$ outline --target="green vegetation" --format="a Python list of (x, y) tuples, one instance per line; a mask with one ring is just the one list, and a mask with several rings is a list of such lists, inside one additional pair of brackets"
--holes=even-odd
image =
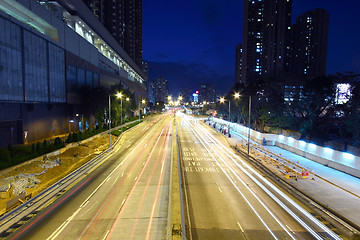
[[(350, 143), (354, 146), (360, 146), (360, 130), (359, 126), (360, 116), (360, 75), (349, 72), (345, 73), (319, 77), (314, 79), (304, 80), (295, 80), (293, 79), (286, 84), (287, 95), (284, 95), (284, 84), (276, 79), (259, 79), (248, 84), (236, 84), (226, 98), (226, 102), (222, 104), (217, 103), (218, 116), (226, 118), (228, 114), (229, 100), (231, 100), (231, 121), (248, 125), (249, 111), (249, 96), (252, 96), (251, 109), (251, 127), (259, 131), (264, 132), (268, 129), (280, 128), (295, 131), (301, 133), (301, 138), (321, 145), (328, 141), (340, 141), (344, 143)], [(349, 101), (341, 102), (337, 101), (338, 90), (336, 86), (339, 83), (351, 84), (351, 93), (346, 93)], [(234, 93), (241, 93), (240, 98), (234, 99)]]
[[(51, 152), (61, 148), (65, 146), (65, 142), (68, 143), (80, 141), (88, 138), (109, 129), (105, 128), (96, 128), (98, 129), (93, 129), (82, 132), (76, 132), (70, 133), (64, 142), (58, 137), (53, 140), (55, 141), (50, 140), (48, 141), (44, 140), (42, 143), (38, 142), (35, 144), (24, 146), (13, 146), (9, 144), (7, 148), (0, 148), (0, 170), (10, 167), (37, 157)], [(140, 123), (137, 121), (122, 127), (124, 131)], [(113, 135), (118, 136), (122, 133), (119, 129), (112, 132)], [(124, 122), (129, 122), (131, 119), (125, 119)], [(131, 121), (137, 120), (139, 118), (132, 118)]]
[[(110, 90), (102, 87), (92, 88), (85, 86), (79, 89), (77, 93), (81, 99), (81, 109), (83, 109), (81, 116), (76, 116), (84, 122), (88, 122), (88, 116), (95, 116), (96, 128), (87, 130), (83, 132), (73, 132), (68, 135), (65, 141), (63, 141), (59, 138), (54, 139), (54, 140), (38, 142), (34, 144), (26, 146), (13, 146), (9, 144), (7, 148), (0, 148), (0, 169), (7, 168), (34, 158), (61, 148), (67, 143), (77, 142), (86, 139), (99, 133), (108, 130), (107, 120), (108, 112), (108, 96), (111, 95), (111, 127), (119, 126), (122, 118), (124, 123), (130, 122), (138, 119), (138, 117), (134, 117), (135, 113), (139, 111), (139, 107), (138, 103), (140, 99), (136, 98), (135, 94), (124, 88), (120, 84), (112, 87)], [(138, 122), (123, 127), (123, 132), (137, 124)], [(117, 98), (115, 93), (121, 93), (123, 94), (122, 103), (121, 105), (121, 99)], [(119, 134), (116, 130), (113, 135)], [(145, 108), (145, 105), (140, 106)]]
[[(125, 126), (123, 126), (123, 132), (129, 129), (138, 124), (140, 123), (137, 121), (136, 122), (129, 124)], [(111, 132), (111, 134), (118, 137), (118, 135), (119, 137), (121, 133), (121, 129), (117, 129), (119, 130), (115, 130)]]
[(64, 144), (58, 136), (53, 142), (52, 140), (48, 141), (44, 140), (42, 143), (38, 142), (35, 144), (25, 146), (13, 146), (9, 144), (7, 148), (0, 149), (0, 169), (4, 169), (26, 161), (37, 157), (42, 155), (56, 150), (60, 148), (64, 147)]

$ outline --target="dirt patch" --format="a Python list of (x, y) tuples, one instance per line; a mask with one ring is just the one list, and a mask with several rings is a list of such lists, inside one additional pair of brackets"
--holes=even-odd
[[(0, 184), (4, 190), (0, 192), (0, 214), (5, 212), (6, 203), (15, 196), (13, 191), (14, 185), (19, 183), (25, 185), (26, 194), (31, 193), (33, 197), (54, 183), (72, 172), (102, 152), (108, 147), (109, 141), (108, 135), (94, 139), (88, 142), (69, 149), (63, 153), (45, 160), (30, 161), (27, 163), (15, 168), (11, 171), (5, 174), (0, 172)], [(39, 180), (37, 184), (31, 184), (32, 182), (27, 183), (27, 176), (35, 177)], [(49, 163), (56, 161), (58, 159), (62, 164), (53, 166), (49, 166)], [(114, 142), (116, 138), (112, 135), (112, 142)]]

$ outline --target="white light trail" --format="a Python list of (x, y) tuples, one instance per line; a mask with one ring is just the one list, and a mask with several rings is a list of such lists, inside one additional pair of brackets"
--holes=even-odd
[(337, 240), (341, 240), (341, 238), (328, 228), (311, 214), (305, 210), (280, 190), (252, 168), (247, 163), (225, 146), (218, 140), (213, 136), (203, 127), (198, 124), (199, 127), (206, 136), (210, 138), (218, 144), (221, 148), (222, 152), (226, 154), (233, 162), (238, 167), (249, 177), (261, 187), (264, 191), (268, 193), (271, 198), (272, 198), (286, 211), (316, 238), (319, 239), (324, 239), (319, 235), (309, 226), (301, 219), (294, 213), (282, 202), (274, 195), (262, 184), (251, 174), (242, 166), (239, 163), (239, 162), (260, 179), (267, 185), (276, 192), (290, 204), (303, 214), (309, 219), (316, 225), (331, 236), (332, 238)]

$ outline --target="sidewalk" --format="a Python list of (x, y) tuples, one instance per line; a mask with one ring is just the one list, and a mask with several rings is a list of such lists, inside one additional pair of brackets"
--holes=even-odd
[[(315, 180), (307, 179), (300, 179), (298, 182), (293, 179), (287, 179), (292, 185), (304, 193), (310, 196), (317, 201), (321, 203), (347, 219), (359, 227), (360, 227), (360, 215), (359, 211), (360, 201), (360, 179), (342, 172), (320, 164), (300, 156), (288, 151), (275, 146), (263, 146), (271, 153), (282, 157), (294, 163), (298, 163), (314, 171), (315, 175)], [(230, 139), (227, 134), (226, 137), (230, 145), (234, 146), (238, 145), (240, 141), (247, 141), (247, 137), (237, 133), (233, 132)], [(250, 139), (250, 146), (253, 143)]]

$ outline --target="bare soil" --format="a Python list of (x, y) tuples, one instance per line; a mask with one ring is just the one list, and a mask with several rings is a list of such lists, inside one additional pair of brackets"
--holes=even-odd
[[(36, 176), (41, 182), (41, 183), (32, 188), (26, 188), (26, 194), (32, 193), (32, 197), (39, 193), (56, 182), (98, 155), (108, 147), (109, 140), (108, 136), (102, 136), (94, 139), (88, 142), (69, 149), (60, 155), (54, 156), (46, 160), (54, 160), (58, 157), (61, 161), (60, 165), (49, 169), (43, 174)], [(0, 181), (12, 176), (17, 176), (20, 174), (34, 174), (42, 172), (45, 169), (39, 166), (47, 161), (42, 160), (32, 161), (30, 160), (28, 163), (20, 165), (9, 172), (7, 171), (0, 172)], [(0, 193), (0, 214), (4, 213), (6, 209), (6, 203), (11, 199), (15, 197), (12, 192), (13, 187), (11, 187), (9, 191)], [(116, 137), (112, 136), (112, 142), (115, 142)]]

